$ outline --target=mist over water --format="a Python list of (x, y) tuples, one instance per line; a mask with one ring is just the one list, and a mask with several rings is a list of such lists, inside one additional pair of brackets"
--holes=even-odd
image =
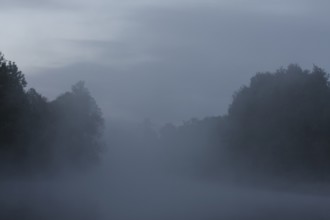
[(3, 0), (0, 9), (1, 28), (0, 45), (0, 220), (251, 220), (329, 220), (330, 216), (330, 75), (318, 65), (329, 69), (329, 46), (330, 30), (328, 26), (330, 1), (264, 0), (243, 1), (223, 0), (124, 0), (42, 0)]
[(138, 219), (145, 220), (189, 219), (196, 220), (208, 219), (213, 220), (224, 219), (328, 219), (330, 215), (330, 198), (319, 190), (317, 194), (310, 193), (310, 189), (317, 187), (317, 183), (306, 187), (307, 191), (299, 190), (276, 190), (269, 187), (261, 187), (218, 180), (210, 180), (191, 175), (184, 175), (171, 169), (171, 157), (164, 155), (163, 149), (148, 145), (134, 144), (127, 136), (122, 146), (118, 144), (108, 148), (107, 152), (103, 156), (102, 165), (89, 172), (82, 174), (67, 173), (60, 176), (49, 178), (42, 177), (9, 179), (1, 181), (0, 201), (1, 205), (1, 219), (67, 219), (134, 220)]
[(2, 104), (0, 118), (0, 153), (1, 157), (0, 176), (0, 219), (19, 220), (23, 219), (78, 220), (179, 220), (183, 219), (200, 220), (211, 219), (328, 219), (330, 215), (329, 179), (328, 172), (330, 165), (327, 158), (330, 126), (330, 88), (326, 72), (315, 66), (312, 72), (302, 69), (297, 65), (291, 65), (274, 73), (260, 73), (253, 77), (249, 86), (242, 87), (234, 96), (227, 115), (189, 120), (180, 125), (166, 124), (158, 128), (149, 118), (140, 123), (132, 123), (114, 119), (105, 121), (96, 102), (83, 82), (73, 85), (70, 91), (59, 96), (50, 102), (34, 89), (25, 90), (26, 82), (24, 76), (15, 65), (0, 56), (0, 100)]

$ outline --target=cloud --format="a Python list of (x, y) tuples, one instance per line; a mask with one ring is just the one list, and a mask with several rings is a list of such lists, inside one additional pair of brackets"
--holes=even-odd
[[(167, 1), (155, 0), (137, 0), (112, 1), (98, 0), (94, 1), (80, 0), (56, 1), (50, 0), (46, 1), (34, 0), (26, 4), (25, 0), (4, 1), (4, 6), (11, 5), (10, 9), (2, 7), (0, 15), (0, 19), (7, 22), (2, 26), (2, 36), (0, 36), (0, 48), (8, 57), (19, 62), (24, 69), (31, 70), (38, 67), (63, 66), (77, 62), (102, 60), (104, 54), (109, 55), (105, 50), (101, 51), (97, 48), (75, 43), (79, 41), (99, 41), (114, 42), (120, 46), (113, 50), (120, 56), (119, 47), (129, 48), (127, 62), (112, 56), (113, 63), (125, 65), (129, 62), (138, 62), (147, 60), (152, 58), (149, 53), (153, 46), (162, 42), (164, 48), (180, 40), (180, 34), (189, 29), (191, 35), (186, 37), (187, 41), (182, 43), (196, 43), (195, 39), (202, 35), (207, 41), (214, 36), (219, 37), (220, 25), (224, 33), (222, 42), (231, 41), (232, 37), (242, 44), (255, 35), (247, 28), (262, 29), (272, 32), (272, 28), (282, 30), (278, 25), (288, 26), (286, 22), (295, 28), (299, 25), (309, 25), (311, 20), (316, 27), (326, 25), (329, 17), (323, 9), (330, 5), (325, 1), (319, 0), (315, 2), (291, 0), (287, 1), (267, 1), (255, 0), (247, 2), (240, 0), (227, 1), (201, 0), (172, 0)], [(242, 42), (238, 34), (247, 36)], [(280, 22), (268, 22), (277, 18)], [(269, 23), (269, 27), (265, 28), (267, 22)], [(214, 19), (218, 24), (210, 20)]]
[(64, 7), (64, 5), (54, 0), (31, 0), (27, 1), (23, 0), (2, 0), (1, 3), (1, 8), (0, 10), (7, 10), (10, 8), (40, 8), (38, 9), (47, 8), (55, 8)]
[[(149, 118), (161, 121), (179, 121), (191, 118), (225, 113), (231, 100), (231, 96), (242, 84), (246, 84), (254, 73), (260, 71), (271, 71), (292, 62), (301, 64), (305, 68), (311, 68), (314, 63), (330, 71), (328, 60), (330, 48), (328, 42), (330, 33), (325, 24), (329, 15), (323, 13), (320, 7), (329, 3), (308, 8), (310, 4), (304, 1), (300, 4), (294, 0), (277, 4), (277, 7), (267, 9), (266, 4), (259, 1), (253, 1), (248, 4), (241, 1), (214, 3), (207, 1), (203, 6), (199, 3), (190, 4), (185, 7), (182, 0), (182, 4), (152, 5), (145, 2), (143, 6), (135, 6), (114, 16), (105, 15), (106, 8), (100, 9), (98, 14), (87, 9), (74, 13), (63, 10), (62, 17), (42, 15), (35, 17), (36, 27), (47, 22), (47, 28), (38, 32), (37, 42), (29, 47), (35, 56), (35, 60), (25, 64), (27, 66), (39, 61), (43, 64), (35, 76), (30, 75), (31, 85), (52, 97), (59, 92), (69, 88), (71, 84), (80, 79), (85, 80), (107, 115), (137, 119)], [(38, 19), (44, 18), (38, 24)], [(58, 19), (63, 20), (57, 23)]]

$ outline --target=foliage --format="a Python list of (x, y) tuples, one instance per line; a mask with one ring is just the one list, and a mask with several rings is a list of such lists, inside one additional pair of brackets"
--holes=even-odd
[(231, 151), (235, 156), (237, 160), (243, 160), (245, 167), (248, 163), (254, 168), (276, 172), (297, 173), (298, 171), (307, 174), (315, 173), (325, 175), (325, 171), (330, 169), (330, 89), (326, 72), (315, 65), (313, 71), (303, 70), (297, 65), (289, 65), (286, 69), (282, 68), (273, 73), (258, 73), (252, 78), (249, 86), (242, 87), (235, 95), (232, 103), (229, 108), (228, 115), (228, 121), (230, 126), (228, 127), (226, 139)]
[(69, 162), (73, 161), (80, 167), (89, 164), (89, 162), (96, 162), (99, 154), (103, 147), (102, 136), (103, 126), (103, 119), (101, 115), (101, 111), (85, 86), (83, 82), (79, 82), (73, 86), (71, 92), (67, 92), (61, 95), (55, 100), (51, 104), (55, 121), (54, 125), (55, 125), (56, 134), (53, 141), (57, 151), (59, 150), (62, 155), (62, 151), (66, 152), (64, 160)]
[[(233, 100), (228, 110), (228, 114), (223, 116), (206, 118), (202, 120), (193, 119), (178, 126), (167, 124), (160, 131), (160, 141), (166, 147), (178, 164), (189, 161), (196, 167), (206, 166), (206, 170), (210, 171), (215, 167), (228, 166), (235, 167), (242, 171), (254, 171), (272, 175), (290, 176), (295, 175), (322, 178), (329, 178), (330, 160), (330, 86), (328, 80), (328, 73), (315, 65), (312, 71), (304, 70), (298, 65), (291, 64), (286, 68), (281, 68), (273, 73), (269, 72), (259, 73), (252, 77), (249, 85), (241, 87), (233, 96)], [(222, 168), (215, 168), (216, 172)]]
[(15, 172), (30, 172), (33, 170), (42, 170), (46, 171), (51, 168), (57, 168), (59, 164), (64, 165), (64, 168), (74, 167), (79, 168), (85, 167), (92, 162), (96, 162), (103, 146), (102, 140), (103, 122), (101, 111), (85, 86), (83, 82), (79, 82), (72, 87), (72, 91), (59, 96), (58, 98), (51, 102), (41, 95), (34, 89), (24, 90), (27, 84), (21, 71), (19, 71), (15, 63), (8, 61), (7, 62), (0, 53), (0, 157), (2, 164), (2, 171)]

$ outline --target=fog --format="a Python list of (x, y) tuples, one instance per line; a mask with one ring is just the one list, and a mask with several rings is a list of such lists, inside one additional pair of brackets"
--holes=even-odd
[(310, 1), (304, 0), (254, 1), (230, 0), (110, 0), (31, 0), (2, 0), (0, 10), (2, 32), (0, 36), (0, 219), (9, 220), (92, 220), (177, 220), (314, 219), (330, 219), (330, 101), (329, 28), (329, 2), (322, 0)]
[[(1, 180), (1, 219), (105, 219), (123, 220), (136, 219), (190, 219), (194, 220), (209, 219), (328, 219), (330, 215), (329, 205), (330, 201), (328, 185), (316, 182), (299, 182), (291, 183), (287, 180), (271, 179), (272, 183), (255, 180), (251, 182), (252, 173), (245, 175), (240, 174), (240, 178), (231, 178), (232, 170), (228, 168), (222, 169), (217, 178), (206, 178), (201, 176), (199, 172), (191, 172), (191, 167), (181, 165), (188, 162), (181, 159), (179, 164), (175, 162), (175, 157), (157, 146), (148, 144), (146, 140), (139, 139), (141, 134), (141, 125), (124, 122), (112, 121), (107, 132), (109, 136), (107, 152), (102, 155), (102, 162), (98, 167), (83, 173), (65, 172), (55, 176), (49, 177), (42, 176), (5, 178)], [(186, 151), (186, 158), (193, 156), (188, 145), (180, 149)]]
[[(115, 168), (94, 175), (76, 179), (52, 180), (53, 181), (41, 180), (7, 181), (1, 182), (1, 219), (8, 219), (197, 219), (314, 219), (328, 219), (330, 214), (328, 207), (330, 202), (328, 196), (263, 190), (259, 190), (255, 188), (244, 188), (216, 182), (212, 182), (182, 178), (161, 173), (157, 168), (152, 171), (144, 166), (133, 164), (130, 159), (124, 162), (115, 164)], [(137, 162), (141, 164), (145, 158), (140, 158)]]

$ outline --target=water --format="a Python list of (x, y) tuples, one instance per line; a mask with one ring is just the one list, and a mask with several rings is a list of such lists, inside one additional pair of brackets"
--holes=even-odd
[(1, 206), (0, 219), (13, 220), (31, 219), (72, 220), (83, 220), (87, 219), (100, 220), (184, 220), (261, 219), (286, 219), (290, 220), (297, 219), (330, 219), (330, 199), (327, 195), (284, 191), (272, 191), (266, 188), (243, 187), (227, 183), (215, 182), (194, 178), (189, 178), (167, 172), (154, 161), (147, 157), (143, 157), (133, 150), (122, 149), (111, 156), (112, 160), (106, 160), (101, 169), (89, 174), (81, 176), (77, 175), (67, 175), (63, 178), (51, 179), (10, 180), (2, 181), (0, 198)]

